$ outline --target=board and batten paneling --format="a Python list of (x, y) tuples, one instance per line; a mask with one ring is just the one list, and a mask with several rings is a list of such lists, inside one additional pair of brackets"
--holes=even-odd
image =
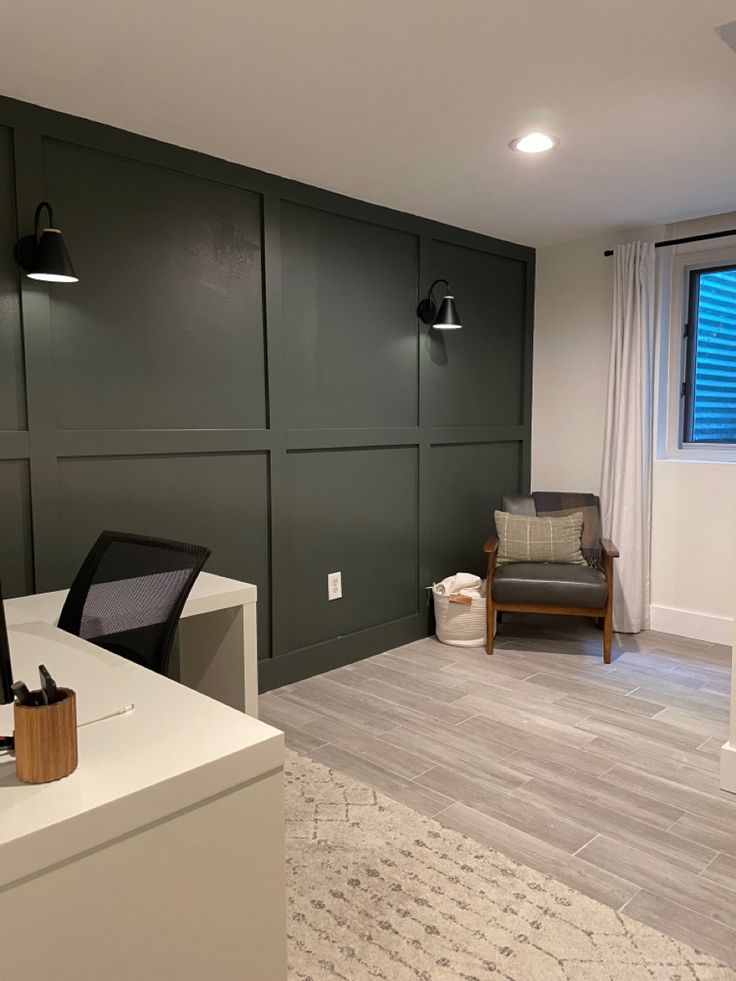
[(467, 330), (429, 333), (430, 355), (425, 381), (426, 420), (436, 426), (520, 425), (524, 422), (524, 378), (525, 335), (519, 327), (524, 321), (526, 268), (524, 263), (495, 254), (444, 242), (432, 242), (430, 272), (431, 279), (442, 276), (448, 280), (456, 298), (461, 318)]
[(30, 486), (27, 460), (0, 459), (0, 541), (2, 545), (0, 552), (0, 574), (4, 598), (25, 594), (33, 591), (32, 537), (30, 515)]
[(416, 305), (418, 238), (410, 233), (284, 201), (281, 210), (283, 325), (288, 341), (285, 354), (287, 387), (286, 423), (289, 428), (308, 429), (416, 426), (418, 422), (417, 332), (414, 318), (406, 314)]
[(73, 289), (53, 289), (50, 309), (53, 350), (57, 429), (183, 429), (264, 428), (266, 424), (265, 365), (263, 337), (260, 200), (258, 194), (62, 141), (43, 140), (44, 188), (63, 224), (81, 280)]
[(5, 240), (0, 251), (0, 431), (26, 430), (25, 395), (18, 275), (12, 249), (16, 226), (14, 183), (13, 134), (10, 128), (0, 125), (0, 224)]
[(521, 442), (498, 442), (434, 445), (431, 450), (431, 481), (432, 491), (431, 578), (435, 581), (461, 570), (485, 576), (486, 556), (478, 546), (478, 528), (484, 527), (487, 537), (495, 532), (493, 513), (503, 495), (521, 492)]
[(64, 458), (58, 460), (58, 494), (61, 527), (60, 538), (61, 580), (69, 583), (81, 563), (89, 543), (94, 540), (102, 527), (135, 531), (141, 534), (206, 544), (213, 552), (206, 568), (223, 575), (239, 579), (247, 568), (250, 580), (258, 583), (258, 628), (260, 657), (269, 656), (270, 626), (268, 511), (268, 465), (266, 453), (189, 454)]
[[(414, 616), (418, 613), (416, 587), (418, 571), (418, 464), (416, 447), (376, 447), (357, 449), (332, 449), (289, 453), (290, 499), (289, 522), (289, 647), (292, 651), (353, 632)], [(342, 572), (343, 596), (341, 600), (323, 603), (327, 583), (324, 570)]]
[[(100, 529), (107, 527), (200, 542), (213, 549), (207, 569), (257, 584), (261, 688), (268, 689), (420, 637), (429, 629), (425, 586), (448, 573), (482, 566), (480, 551), (502, 493), (528, 489), (534, 250), (341, 196), (81, 119), (0, 98), (0, 224), (8, 246), (0, 251), (0, 564), (6, 596), (66, 586)], [(20, 275), (11, 257), (15, 236), (30, 231), (35, 205), (45, 198), (53, 204), (81, 280), (75, 287), (39, 285)], [(432, 278), (450, 279), (465, 329), (442, 337), (418, 322), (413, 311)], [(327, 601), (327, 573), (342, 572), (343, 600)]]

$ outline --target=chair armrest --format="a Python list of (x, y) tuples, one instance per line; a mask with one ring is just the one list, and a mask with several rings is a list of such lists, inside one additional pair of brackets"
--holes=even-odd
[(483, 547), (484, 552), (489, 553), (496, 553), (498, 545), (498, 540), (497, 536), (491, 536), (485, 543)]
[(608, 558), (613, 558), (619, 557), (619, 550), (609, 539), (601, 538), (601, 548)]

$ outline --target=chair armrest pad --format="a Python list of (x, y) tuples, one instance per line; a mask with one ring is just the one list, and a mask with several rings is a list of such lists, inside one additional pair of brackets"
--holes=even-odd
[(491, 536), (485, 543), (483, 547), (484, 552), (489, 553), (493, 553), (497, 551), (498, 544), (498, 540), (497, 536)]
[(609, 539), (601, 538), (601, 546), (604, 552), (608, 557), (613, 558), (619, 557), (619, 550)]

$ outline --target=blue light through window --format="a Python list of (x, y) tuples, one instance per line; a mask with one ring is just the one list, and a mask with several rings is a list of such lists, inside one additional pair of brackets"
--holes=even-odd
[(702, 443), (736, 443), (736, 267), (694, 271), (691, 275), (687, 376), (684, 388), (685, 402), (685, 442)]

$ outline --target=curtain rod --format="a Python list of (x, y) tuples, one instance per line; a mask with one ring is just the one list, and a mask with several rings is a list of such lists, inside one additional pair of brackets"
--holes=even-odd
[[(719, 238), (732, 236), (736, 235), (736, 229), (730, 229), (716, 232), (672, 239), (655, 242), (655, 248), (659, 248)], [(604, 250), (604, 256), (611, 256), (615, 253), (613, 249)]]

